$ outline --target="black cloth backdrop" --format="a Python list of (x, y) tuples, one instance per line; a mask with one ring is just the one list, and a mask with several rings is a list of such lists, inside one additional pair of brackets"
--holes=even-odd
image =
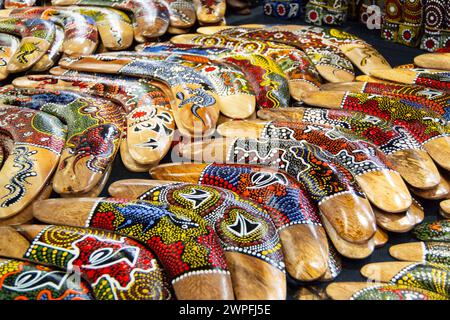
[[(382, 40), (379, 35), (379, 31), (375, 30), (369, 30), (359, 23), (350, 21), (338, 28), (356, 35), (370, 43), (394, 66), (402, 64), (411, 63), (416, 55), (423, 53), (421, 50), (400, 45)], [(389, 233), (389, 242), (384, 247), (376, 249), (372, 255), (368, 258), (363, 260), (353, 260), (343, 258), (343, 271), (335, 281), (365, 281), (359, 271), (361, 267), (368, 263), (374, 262), (393, 261), (388, 252), (388, 248), (392, 245), (406, 242), (417, 241), (410, 233), (402, 234)], [(301, 19), (284, 20), (272, 17), (268, 17), (263, 14), (261, 7), (252, 8), (252, 14), (247, 16), (237, 16), (232, 14), (227, 17), (227, 23), (231, 25), (236, 25), (250, 23), (281, 24), (302, 24), (305, 22)], [(146, 179), (150, 178), (148, 173), (134, 173), (127, 170), (123, 165), (118, 155), (113, 165), (113, 169), (108, 183), (100, 196), (108, 196), (107, 189), (112, 182), (123, 179)], [(438, 210), (438, 201), (426, 201), (418, 199), (424, 207), (426, 215), (425, 221), (431, 221), (435, 220), (439, 217)], [(305, 284), (297, 282), (292, 279), (288, 279), (288, 298), (292, 299), (300, 287)], [(310, 283), (307, 285), (318, 285), (319, 288), (326, 286), (326, 283)], [(171, 162), (168, 155), (161, 163)]]

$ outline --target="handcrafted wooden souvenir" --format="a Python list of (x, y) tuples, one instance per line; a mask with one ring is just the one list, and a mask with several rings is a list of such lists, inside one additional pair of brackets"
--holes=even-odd
[(95, 21), (101, 40), (101, 44), (108, 50), (123, 50), (128, 48), (132, 45), (134, 37), (132, 22), (130, 18), (122, 11), (107, 7), (97, 7), (89, 6), (83, 7), (71, 6), (69, 7), (63, 7), (67, 10), (73, 11), (83, 15), (91, 17)]
[(191, 27), (195, 24), (197, 18), (196, 15), (196, 9), (193, 1), (183, 0), (168, 0), (167, 3), (168, 10), (169, 12), (170, 26), (168, 30), (170, 32), (176, 29), (187, 29)]
[(53, 7), (31, 7), (0, 11), (0, 15), (6, 17), (15, 18), (30, 19), (30, 18), (47, 20), (61, 26), (64, 30), (64, 36), (63, 49), (64, 53), (71, 56), (75, 56), (91, 54), (96, 50), (98, 43), (98, 31), (94, 20), (89, 17), (70, 10), (51, 8)]
[[(327, 270), (329, 257), (329, 248), (325, 232), (320, 221), (317, 210), (309, 197), (297, 181), (284, 173), (275, 171), (269, 168), (247, 165), (231, 164), (227, 165), (213, 164), (209, 165), (203, 164), (168, 164), (151, 169), (151, 173), (154, 178), (181, 181), (224, 188), (235, 192), (244, 197), (252, 199), (263, 207), (270, 215), (276, 227), (279, 231), (285, 255), (286, 268), (293, 277), (307, 281), (318, 279), (324, 275)], [(302, 247), (297, 247), (298, 242), (305, 243)]]
[(157, 255), (168, 275), (178, 299), (232, 299), (233, 295), (230, 277), (224, 255), (218, 239), (214, 231), (203, 218), (189, 211), (178, 207), (165, 204), (140, 200), (136, 201), (123, 199), (84, 198), (79, 200), (75, 207), (72, 199), (53, 199), (35, 203), (34, 210), (35, 217), (42, 221), (75, 226), (83, 226), (114, 231), (126, 236), (131, 236), (147, 246)]
[(0, 33), (0, 80), (4, 80), (8, 77), (9, 73), (7, 66), (12, 57), (20, 46), (20, 41), (17, 37), (4, 33)]
[(145, 59), (159, 61), (165, 61), (178, 64), (192, 69), (208, 79), (213, 86), (214, 92), (219, 96), (219, 104), (221, 113), (231, 118), (239, 119), (243, 119), (248, 117), (255, 112), (256, 103), (255, 94), (252, 87), (240, 70), (231, 65), (224, 64), (219, 61), (195, 55), (172, 53), (154, 53), (132, 52), (125, 52), (123, 53), (113, 53), (107, 55), (137, 59)]
[(229, 49), (223, 48), (205, 48), (200, 46), (189, 44), (155, 43), (146, 43), (136, 47), (136, 50), (150, 53), (169, 52), (206, 56), (224, 63), (233, 65), (243, 72), (253, 89), (255, 93), (257, 106), (260, 108), (272, 108), (285, 107), (289, 106), (289, 101), (290, 97), (287, 79), (278, 64), (268, 57), (258, 54), (236, 53)]
[(401, 285), (384, 284), (380, 283), (366, 282), (337, 282), (331, 284), (326, 288), (326, 292), (329, 297), (334, 300), (449, 300), (449, 298), (445, 296), (437, 294), (433, 292), (418, 288)]
[[(242, 198), (233, 192), (221, 188), (182, 183), (175, 183), (153, 180), (123, 180), (116, 182), (109, 187), (109, 193), (115, 197), (139, 198), (137, 199), (159, 202), (181, 207), (203, 217), (216, 232), (221, 242), (230, 271), (235, 295), (238, 300), (260, 299), (265, 300), (286, 300), (286, 283), (284, 258), (280, 241), (277, 230), (268, 213), (256, 203)], [(128, 187), (132, 189), (128, 193)], [(136, 181), (137, 185), (132, 184)]]
[(124, 126), (124, 116), (119, 106), (107, 100), (73, 92), (8, 88), (4, 88), (0, 93), (0, 102), (20, 107), (40, 110), (58, 117), (68, 125), (67, 138), (53, 182), (53, 189), (60, 194), (74, 194), (90, 191), (102, 178), (108, 167), (113, 161), (118, 150), (118, 146)]
[(448, 2), (440, 0), (427, 0), (424, 6), (423, 13), (424, 26), (425, 28), (419, 48), (434, 52), (441, 48), (448, 48), (450, 44), (449, 39), (450, 39), (449, 26), (450, 20), (448, 14)]
[[(383, 56), (374, 48), (366, 42), (359, 38), (346, 32), (336, 29), (326, 29), (317, 27), (296, 25), (280, 25), (276, 26), (254, 25), (250, 25), (250, 28), (240, 28), (221, 31), (225, 35), (229, 33), (236, 34), (244, 33), (244, 38), (248, 33), (248, 37), (257, 38), (290, 44), (306, 51), (323, 77), (329, 81), (336, 82), (341, 76), (343, 80), (346, 76), (350, 81), (353, 80), (354, 74), (351, 62), (365, 74), (369, 74), (371, 70), (379, 70), (392, 68)], [(340, 72), (340, 74), (333, 76), (335, 72)]]
[(7, 69), (9, 72), (14, 73), (25, 71), (31, 68), (35, 63), (41, 59), (50, 47), (54, 40), (55, 36), (55, 27), (53, 23), (40, 19), (0, 18), (0, 32), (7, 33), (21, 37), (20, 45), (18, 49), (11, 58), (8, 64)]
[[(126, 168), (134, 170), (133, 165), (135, 161), (144, 166), (143, 171), (148, 171), (150, 165), (157, 164), (167, 153), (172, 142), (175, 129), (175, 125), (173, 115), (170, 109), (170, 100), (161, 89), (146, 79), (140, 79), (107, 75), (80, 73), (59, 68), (55, 68), (50, 71), (61, 75), (41, 75), (16, 78), (13, 82), (16, 87), (31, 87), (41, 89), (78, 91), (103, 97), (120, 103), (127, 113), (127, 133), (121, 141), (121, 155)], [(131, 161), (124, 160), (125, 151), (127, 150)]]
[[(343, 268), (341, 258), (331, 241), (328, 241), (329, 248), (328, 263), (328, 267), (325, 273), (320, 279), (320, 281), (331, 281), (337, 278), (340, 274)], [(375, 235), (374, 237), (374, 246), (375, 244)]]
[(377, 145), (384, 154), (391, 160), (394, 169), (400, 173), (405, 180), (411, 185), (417, 188), (424, 189), (429, 189), (437, 186), (441, 179), (439, 172), (432, 160), (405, 127), (398, 123), (394, 124), (386, 120), (365, 113), (342, 109), (336, 110), (331, 109), (327, 110), (323, 109), (305, 108), (283, 108), (275, 110), (261, 110), (257, 113), (259, 117), (266, 120), (283, 121), (295, 121), (323, 125), (328, 125), (346, 130)]
[(25, 7), (29, 7), (33, 6), (36, 2), (36, 0), (5, 0), (4, 3), (4, 7), (7, 8), (16, 8)]
[(17, 260), (10, 260), (0, 259), (0, 300), (41, 300), (45, 301), (56, 300), (91, 300), (93, 299), (90, 287), (84, 279), (77, 279), (76, 273), (69, 273), (45, 266)]
[(440, 295), (450, 297), (450, 269), (446, 266), (438, 264), (428, 263), (394, 262), (383, 262), (381, 263), (373, 263), (365, 265), (361, 270), (362, 275), (372, 281), (382, 282), (399, 285), (404, 285), (433, 292)]
[(348, 169), (354, 176), (369, 200), (380, 209), (390, 212), (400, 212), (406, 210), (411, 206), (412, 200), (408, 190), (399, 173), (392, 170), (390, 162), (383, 153), (378, 150), (376, 146), (339, 129), (310, 124), (295, 122), (234, 121), (219, 126), (217, 130), (223, 136), (233, 138), (245, 137), (252, 138), (289, 140), (307, 142), (318, 146), (328, 153), (328, 155)]
[(63, 53), (63, 47), (65, 36), (64, 31), (59, 25), (55, 25), (55, 37), (53, 42), (51, 46), (40, 60), (35, 63), (31, 70), (33, 72), (41, 72), (46, 71), (55, 65)]
[(441, 172), (441, 178), (440, 182), (437, 186), (430, 189), (420, 189), (409, 186), (409, 188), (413, 194), (414, 194), (424, 199), (431, 200), (441, 200), (449, 197), (450, 193), (450, 186), (448, 174), (447, 172)]
[[(315, 280), (323, 270), (318, 270), (317, 264), (324, 262), (319, 255), (325, 253), (313, 242), (318, 242), (326, 251), (325, 234), (319, 223), (317, 226), (298, 219), (289, 220), (289, 215), (285, 222), (280, 221), (280, 213), (285, 215), (285, 210), (280, 209), (276, 204), (272, 204), (269, 209), (265, 208), (254, 202), (244, 199), (231, 191), (213, 186), (205, 186), (167, 181), (153, 180), (122, 180), (113, 183), (108, 190), (113, 197), (124, 197), (139, 198), (143, 200), (160, 201), (184, 207), (203, 216), (212, 212), (222, 215), (223, 208), (229, 207), (233, 210), (244, 210), (250, 205), (262, 211), (259, 215), (269, 214), (274, 223), (280, 235), (286, 268), (293, 278), (303, 281)], [(241, 281), (243, 288), (248, 286), (252, 287), (251, 282), (258, 284), (261, 280), (252, 279), (259, 273), (255, 271), (255, 273), (246, 272), (249, 279)], [(270, 255), (278, 253), (278, 249), (264, 249)], [(202, 194), (205, 199), (198, 199), (197, 202), (202, 201), (198, 206), (193, 199)], [(241, 263), (229, 263), (233, 279), (234, 266)], [(264, 285), (260, 294), (272, 291), (264, 288), (270, 285)], [(305, 206), (304, 209), (309, 209), (314, 216), (318, 217), (317, 212)], [(259, 294), (250, 290), (244, 290), (250, 295)], [(277, 202), (282, 203), (283, 196), (278, 198), (274, 198)], [(304, 246), (298, 247), (297, 242), (303, 242)], [(220, 206), (216, 201), (212, 201), (212, 198), (219, 199)], [(241, 235), (242, 239), (244, 242), (245, 235)], [(245, 267), (247, 262), (241, 261)], [(314, 252), (318, 247), (320, 252)], [(299, 207), (294, 202), (294, 207)], [(239, 268), (234, 271), (239, 273)], [(224, 248), (226, 252), (231, 250)], [(234, 256), (230, 257), (234, 262)], [(240, 295), (246, 294), (240, 291)], [(218, 232), (219, 238), (222, 233)], [(275, 279), (280, 278), (274, 275)]]
[(325, 292), (325, 289), (320, 286), (302, 286), (295, 294), (295, 299), (300, 300), (309, 300), (307, 301), (314, 300), (327, 300), (329, 299)]
[(441, 216), (442, 216), (447, 219), (450, 219), (450, 200), (445, 200), (440, 203), (440, 212)]
[(411, 69), (396, 68), (389, 70), (375, 70), (371, 71), (371, 75), (376, 77), (382, 79), (399, 83), (410, 84), (415, 84), (434, 89), (445, 91), (450, 91), (449, 72), (440, 70), (428, 69)]
[(444, 52), (442, 53), (431, 53), (423, 54), (419, 55), (414, 58), (414, 64), (421, 68), (435, 69), (450, 70), (450, 53), (448, 52)]
[(378, 226), (379, 226), (386, 230), (391, 232), (402, 233), (408, 232), (412, 229), (418, 224), (422, 222), (424, 218), (424, 210), (420, 204), (417, 201), (413, 200), (411, 207), (407, 209), (405, 213), (391, 213), (382, 211), (377, 208), (373, 208)]
[(399, 99), (378, 95), (353, 93), (333, 91), (310, 93), (304, 97), (305, 103), (315, 106), (336, 109), (346, 109), (355, 111), (364, 112), (369, 115), (376, 116), (406, 127), (416, 140), (420, 142), (431, 157), (444, 169), (450, 170), (450, 164), (448, 160), (450, 157), (450, 139), (447, 135), (450, 129), (446, 124), (446, 122), (435, 113), (430, 110), (422, 108), (415, 103), (407, 100)]
[(226, 4), (226, 0), (192, 0), (196, 11), (197, 18), (199, 22), (205, 24), (209, 24), (220, 23), (225, 16)]
[(63, 124), (55, 117), (38, 111), (7, 106), (0, 106), (0, 132), (10, 136), (14, 142), (11, 153), (4, 161), (0, 173), (0, 219), (10, 218), (22, 211), (38, 195), (49, 180), (58, 163), (64, 145), (66, 133)]
[(348, 1), (330, 0), (309, 0), (306, 5), (305, 10), (305, 22), (317, 25), (327, 24), (330, 25), (338, 25), (344, 23), (347, 19)]
[[(158, 300), (171, 298), (170, 288), (165, 279), (165, 274), (153, 253), (142, 245), (131, 239), (101, 230), (92, 230), (65, 226), (27, 225), (21, 225), (19, 231), (12, 229), (0, 228), (1, 247), (0, 251), (3, 256), (16, 259), (25, 259), (37, 263), (56, 267), (71, 272), (76, 272), (90, 284), (96, 300)], [(7, 244), (13, 243), (14, 247)]]
[(60, 5), (64, 6), (71, 5), (96, 6), (111, 7), (130, 12), (133, 14), (133, 19), (135, 23), (135, 33), (139, 34), (145, 37), (153, 38), (161, 36), (165, 33), (169, 25), (169, 12), (167, 7), (163, 2), (151, 0), (52, 0), (52, 4), (56, 6)]
[[(374, 242), (375, 248), (383, 247), (388, 242), (389, 238), (388, 233), (379, 228), (377, 228), (377, 230), (374, 236)], [(375, 211), (376, 213), (376, 208)]]
[(178, 128), (182, 134), (191, 135), (201, 135), (209, 133), (215, 128), (220, 109), (217, 96), (213, 91), (213, 85), (208, 79), (193, 69), (176, 63), (169, 62), (155, 61), (142, 59), (118, 58), (106, 56), (90, 56), (77, 59), (65, 59), (60, 61), (60, 65), (65, 68), (81, 71), (106, 73), (110, 73), (127, 76), (156, 79), (165, 83), (169, 86), (172, 95), (171, 99), (175, 100), (172, 110)]
[(396, 98), (408, 100), (414, 102), (432, 110), (447, 121), (450, 121), (450, 94), (443, 91), (422, 87), (424, 86), (413, 85), (391, 84), (364, 82), (350, 82), (348, 83), (330, 83), (321, 86), (321, 90), (336, 91), (347, 91), (359, 93), (379, 94)]
[(295, 99), (300, 101), (302, 93), (308, 91), (316, 91), (321, 82), (320, 77), (308, 57), (301, 50), (278, 43), (239, 38), (240, 39), (219, 35), (214, 35), (187, 34), (176, 36), (171, 38), (171, 42), (178, 44), (196, 44), (205, 47), (212, 47), (227, 48), (232, 50), (236, 53), (248, 53), (253, 54), (255, 53), (265, 55), (275, 61), (281, 68), (288, 79), (291, 96)]
[(444, 265), (450, 265), (450, 243), (446, 242), (411, 242), (392, 246), (388, 249), (391, 256), (399, 260), (415, 262), (427, 262), (436, 263)]
[(110, 166), (106, 168), (102, 178), (101, 179), (97, 184), (89, 190), (85, 192), (74, 193), (66, 194), (60, 194), (61, 198), (91, 198), (98, 197), (102, 192), (109, 180), (110, 175), (112, 170), (112, 165), (108, 165)]
[(450, 242), (450, 220), (437, 220), (439, 221), (429, 222), (423, 223), (419, 225), (414, 229), (413, 233), (419, 240), (426, 241), (443, 241)]

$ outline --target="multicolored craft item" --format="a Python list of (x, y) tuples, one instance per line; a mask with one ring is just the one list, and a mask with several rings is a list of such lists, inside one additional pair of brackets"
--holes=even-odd
[(313, 24), (320, 26), (323, 24), (332, 25), (339, 25), (343, 23), (347, 20), (347, 12), (348, 8), (346, 0), (309, 0), (306, 5), (305, 22)]
[(224, 18), (226, 9), (226, 0), (192, 0), (196, 11), (197, 18), (200, 24), (216, 24), (222, 22)]
[(423, 6), (423, 21), (425, 26), (422, 38), (421, 37), (420, 48), (432, 52), (434, 52), (441, 48), (446, 48), (450, 47), (450, 19), (448, 15), (449, 5), (448, 0), (426, 0)]
[(265, 15), (279, 18), (288, 19), (292, 19), (300, 17), (301, 13), (301, 8), (303, 1), (301, 0), (264, 0), (263, 9)]
[(14, 54), (20, 46), (20, 39), (12, 35), (4, 33), (0, 33), (0, 80), (4, 80), (8, 77), (9, 73), (7, 66)]
[(432, 242), (414, 242), (401, 244), (390, 247), (389, 251), (390, 255), (399, 260), (405, 261), (426, 262), (435, 263), (446, 266), (450, 265), (450, 242)]
[(419, 240), (426, 241), (439, 241), (450, 242), (450, 220), (437, 220), (439, 221), (429, 222), (423, 223), (419, 225), (414, 229), (413, 233)]
[(56, 64), (59, 60), (63, 53), (63, 45), (65, 37), (63, 27), (62, 29), (59, 25), (55, 25), (55, 37), (53, 42), (51, 46), (40, 60), (34, 64), (30, 70), (33, 72), (43, 72), (48, 70)]

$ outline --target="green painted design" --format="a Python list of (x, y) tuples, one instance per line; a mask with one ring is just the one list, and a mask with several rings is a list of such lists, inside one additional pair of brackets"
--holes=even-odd
[(351, 300), (450, 300), (447, 297), (422, 289), (404, 286), (390, 285), (385, 285), (381, 286), (376, 286), (368, 288), (363, 289), (355, 293), (351, 298)]
[(422, 223), (415, 227), (413, 231), (414, 236), (423, 241), (439, 241), (450, 242), (450, 220), (438, 220), (440, 221), (428, 222)]

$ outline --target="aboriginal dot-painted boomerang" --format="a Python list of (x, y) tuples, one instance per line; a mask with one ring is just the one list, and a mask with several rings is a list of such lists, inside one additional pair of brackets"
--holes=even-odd
[(124, 116), (120, 107), (108, 100), (73, 92), (9, 88), (4, 88), (0, 93), (0, 101), (5, 104), (12, 105), (22, 108), (36, 109), (54, 115), (67, 124), (68, 128), (67, 139), (53, 181), (53, 189), (60, 194), (75, 194), (91, 190), (102, 178), (107, 168), (114, 159), (118, 150), (118, 146), (124, 126)]
[(420, 142), (432, 158), (436, 162), (444, 169), (450, 170), (450, 164), (448, 160), (450, 157), (450, 139), (448, 135), (450, 132), (450, 128), (445, 120), (441, 118), (435, 113), (428, 109), (424, 109), (420, 104), (407, 100), (372, 94), (367, 94), (332, 91), (320, 91), (322, 92), (309, 93), (304, 96), (305, 103), (313, 106), (337, 109), (346, 109), (361, 112), (381, 118), (406, 127), (416, 140)]
[[(189, 164), (177, 165), (162, 165), (151, 170), (152, 176), (156, 178), (215, 186), (233, 191), (244, 197), (252, 199), (262, 206), (270, 215), (275, 225), (279, 231), (282, 243), (287, 271), (295, 278), (307, 281), (318, 279), (324, 275), (327, 269), (329, 248), (325, 232), (322, 225), (316, 208), (312, 201), (297, 181), (282, 172), (278, 172), (269, 168), (247, 165), (232, 164), (228, 165), (213, 164), (209, 165), (203, 164)], [(296, 246), (300, 241), (304, 246)], [(288, 250), (293, 247), (297, 250)]]
[[(30, 87), (41, 89), (78, 91), (103, 97), (120, 103), (127, 113), (127, 133), (121, 141), (121, 151), (122, 159), (127, 168), (133, 170), (134, 160), (145, 166), (144, 171), (148, 171), (150, 165), (157, 164), (166, 154), (170, 148), (175, 130), (175, 124), (169, 99), (162, 90), (146, 79), (140, 79), (102, 74), (79, 73), (75, 71), (55, 68), (50, 72), (64, 75), (40, 75), (17, 78), (13, 81), (14, 85), (21, 88)], [(131, 165), (124, 158), (124, 150), (128, 150), (129, 155), (132, 159)]]
[[(83, 226), (108, 230), (132, 237), (149, 247), (157, 256), (168, 275), (178, 299), (233, 299), (233, 293), (229, 274), (224, 254), (216, 234), (204, 219), (188, 210), (165, 204), (140, 200), (89, 198), (79, 199), (75, 210), (73, 199), (54, 199), (42, 201), (34, 205), (34, 216), (42, 221), (75, 226)], [(49, 210), (53, 210), (53, 214), (49, 214)]]
[(133, 14), (133, 19), (136, 24), (135, 29), (135, 33), (146, 37), (153, 38), (161, 36), (165, 33), (169, 25), (169, 12), (167, 6), (162, 1), (150, 0), (52, 0), (52, 4), (56, 6), (60, 5), (64, 6), (71, 5), (96, 6), (111, 7), (130, 12)]
[[(21, 225), (17, 231), (11, 228), (0, 228), (1, 247), (2, 255), (9, 258), (22, 259), (59, 268), (68, 272), (77, 274), (83, 278), (90, 284), (95, 300), (158, 300), (171, 298), (171, 289), (165, 279), (166, 275), (160, 266), (153, 252), (131, 239), (105, 231), (62, 226), (42, 225)], [(14, 246), (7, 246), (9, 242)]]
[(415, 227), (415, 226), (423, 221), (424, 217), (424, 210), (420, 204), (413, 198), (412, 206), (402, 213), (391, 213), (383, 211), (377, 208), (373, 208), (374, 213), (376, 218), (377, 224), (379, 226), (385, 230), (392, 232), (399, 233), (404, 233), (409, 231)]
[(36, 198), (51, 177), (58, 164), (65, 140), (66, 132), (63, 125), (57, 118), (42, 112), (1, 105), (0, 110), (0, 132), (11, 137), (14, 142), (9, 155), (2, 165), (0, 173), (0, 218), (5, 219), (17, 214)]
[(91, 54), (96, 50), (98, 43), (98, 31), (95, 22), (91, 17), (85, 16), (76, 12), (67, 10), (63, 8), (62, 10), (49, 7), (32, 7), (30, 8), (21, 8), (9, 10), (4, 10), (0, 11), (0, 16), (12, 18), (31, 19), (31, 18), (47, 20), (59, 25), (64, 29), (64, 36), (63, 49), (64, 53), (71, 56), (75, 56)]
[(120, 180), (109, 187), (109, 193), (116, 197), (137, 198), (141, 200), (155, 201), (181, 207), (203, 217), (214, 230), (219, 238), (229, 266), (235, 295), (238, 300), (252, 300), (256, 299), (269, 300), (286, 300), (286, 283), (284, 258), (278, 232), (267, 212), (255, 202), (242, 198), (235, 193), (231, 191), (216, 187), (193, 184), (167, 182), (155, 180)]
[(441, 216), (442, 216), (447, 219), (450, 219), (450, 200), (445, 200), (440, 203), (440, 212)]
[(370, 201), (379, 208), (388, 212), (399, 212), (404, 211), (410, 207), (412, 200), (407, 187), (398, 172), (392, 170), (390, 161), (385, 156), (376, 146), (337, 128), (324, 127), (319, 125), (294, 122), (264, 122), (258, 121), (232, 121), (218, 126), (218, 132), (223, 136), (231, 138), (248, 137), (246, 138), (277, 139), (307, 142), (318, 146), (328, 153), (333, 159), (341, 164), (353, 174)]
[(4, 33), (0, 33), (0, 80), (4, 80), (8, 77), (9, 73), (7, 66), (9, 62), (19, 47), (20, 45), (20, 39), (14, 36)]
[(21, 37), (20, 45), (18, 49), (11, 58), (6, 69), (10, 72), (13, 73), (25, 71), (31, 68), (35, 63), (41, 59), (50, 47), (54, 40), (55, 36), (55, 25), (49, 21), (38, 19), (8, 18), (0, 18), (0, 32), (7, 33)]
[(55, 65), (60, 58), (63, 53), (63, 46), (65, 37), (63, 29), (59, 25), (55, 25), (55, 37), (53, 42), (51, 46), (39, 61), (36, 62), (31, 69), (31, 71), (36, 72), (41, 72), (46, 71)]
[(282, 70), (275, 61), (265, 56), (258, 54), (236, 53), (230, 49), (224, 48), (211, 48), (190, 44), (156, 43), (146, 43), (136, 47), (136, 50), (151, 53), (169, 52), (205, 56), (232, 65), (240, 69), (244, 73), (245, 77), (250, 83), (256, 96), (256, 100), (258, 108), (269, 108), (288, 107), (290, 96), (288, 82)]
[(256, 102), (255, 94), (252, 87), (240, 70), (231, 65), (224, 64), (219, 61), (210, 59), (205, 57), (174, 53), (154, 53), (132, 52), (125, 52), (121, 53), (111, 53), (105, 55), (137, 59), (145, 59), (157, 61), (166, 61), (179, 64), (190, 68), (209, 79), (213, 86), (214, 92), (218, 95), (221, 114), (234, 119), (244, 119), (250, 116), (255, 112)]
[(445, 52), (441, 53), (438, 52), (434, 53), (428, 53), (419, 55), (414, 58), (414, 64), (421, 68), (437, 69), (448, 70), (450, 71), (450, 52)]
[(450, 242), (450, 220), (437, 220), (439, 221), (429, 222), (423, 223), (419, 225), (414, 229), (413, 233), (419, 240), (426, 241), (441, 241)]
[(378, 94), (408, 100), (419, 104), (430, 109), (443, 118), (448, 121), (450, 120), (450, 94), (443, 91), (422, 87), (424, 86), (412, 85), (390, 84), (365, 82), (351, 82), (345, 83), (326, 84), (321, 86), (321, 90), (340, 91), (348, 91), (358, 93)]
[(175, 100), (172, 110), (178, 128), (184, 135), (199, 135), (210, 134), (215, 128), (219, 113), (219, 104), (218, 96), (213, 92), (214, 86), (209, 80), (194, 69), (172, 62), (125, 58), (119, 58), (97, 55), (99, 56), (89, 56), (76, 59), (62, 59), (59, 64), (65, 68), (81, 71), (107, 73), (117, 74), (127, 76), (156, 79), (168, 85), (172, 94), (171, 99)]
[(337, 282), (327, 285), (326, 292), (329, 297), (334, 300), (449, 300), (448, 297), (426, 290), (419, 288), (412, 287), (404, 285), (397, 285), (381, 283), (365, 282)]
[(169, 32), (173, 29), (187, 29), (191, 27), (195, 24), (197, 18), (196, 13), (195, 7), (193, 2), (188, 0), (168, 0), (165, 2), (169, 10), (170, 26), (168, 30)]
[[(307, 182), (306, 188), (309, 194), (305, 193), (304, 189), (302, 194), (306, 200), (310, 195), (319, 205), (323, 221), (330, 237), (339, 253), (354, 258), (368, 257), (373, 250), (373, 243), (371, 239), (375, 231), (375, 220), (368, 201), (364, 198), (357, 196), (348, 190), (348, 185), (338, 180), (329, 189), (328, 181), (338, 175), (328, 167), (325, 173), (328, 177), (321, 175), (326, 181), (309, 179), (301, 178)], [(289, 177), (282, 172), (273, 173), (276, 168), (268, 168), (249, 165), (233, 164), (222, 165), (218, 164), (169, 164), (151, 168), (150, 173), (155, 179), (171, 180), (195, 183), (199, 181), (202, 184), (210, 184), (236, 191), (239, 187), (244, 196), (248, 197), (257, 191), (254, 200), (259, 200), (259, 204), (265, 202), (259, 193), (271, 187), (265, 180), (272, 177), (279, 179)], [(302, 221), (306, 219), (298, 208), (287, 216), (292, 216), (291, 221)], [(250, 186), (243, 189), (241, 183), (248, 182), (249, 174), (253, 179), (252, 183), (262, 184), (255, 190)], [(313, 184), (324, 182), (318, 190), (309, 190)], [(259, 169), (263, 171), (264, 175), (255, 171)], [(341, 221), (352, 221), (350, 225)], [(341, 188), (339, 192), (333, 193), (337, 188)], [(288, 172), (293, 167), (286, 166)], [(265, 174), (265, 170), (269, 170), (270, 175)], [(296, 183), (300, 190), (304, 187)], [(304, 151), (300, 146), (297, 151)], [(341, 201), (345, 201), (345, 205), (341, 205)], [(317, 171), (320, 165), (315, 165)], [(263, 175), (268, 177), (262, 180)], [(299, 175), (303, 175), (299, 169)], [(278, 173), (283, 175), (278, 177)], [(270, 213), (270, 204), (268, 209)], [(280, 208), (285, 211), (284, 207)]]
[(390, 255), (398, 260), (416, 262), (427, 262), (436, 263), (444, 265), (450, 266), (450, 243), (446, 242), (432, 242), (415, 242), (407, 243), (391, 246), (389, 250)]
[(213, 24), (220, 23), (223, 19), (225, 15), (226, 7), (226, 0), (193, 0), (194, 5), (197, 17), (200, 23), (207, 24)]
[(283, 44), (249, 39), (234, 38), (218, 35), (185, 34), (172, 37), (171, 42), (177, 44), (195, 44), (207, 47), (231, 48), (236, 53), (255, 53), (265, 55), (275, 61), (280, 67), (288, 79), (291, 97), (301, 102), (301, 97), (304, 92), (311, 91), (316, 91), (321, 82), (319, 74), (305, 53), (298, 49)]
[(43, 300), (47, 301), (52, 300), (93, 300), (89, 284), (84, 279), (77, 279), (76, 273), (69, 273), (37, 264), (17, 260), (5, 259), (0, 259), (0, 300)]
[(405, 285), (430, 291), (440, 295), (446, 296), (450, 298), (450, 266), (440, 265), (442, 264), (424, 263), (398, 262), (383, 262), (381, 263), (371, 263), (364, 266), (361, 270), (361, 274), (370, 280), (399, 285)]
[(423, 86), (444, 91), (450, 91), (450, 72), (446, 71), (431, 69), (394, 68), (389, 70), (375, 70), (371, 71), (371, 75), (381, 79), (405, 84), (414, 84)]
[(292, 121), (324, 125), (328, 125), (341, 128), (343, 130), (348, 130), (352, 133), (377, 145), (380, 149), (391, 161), (394, 167), (411, 186), (421, 189), (429, 189), (438, 186), (441, 180), (440, 173), (432, 160), (419, 143), (400, 122), (395, 124), (381, 118), (352, 110), (338, 109), (340, 110), (309, 108), (281, 108), (276, 110), (262, 110), (258, 111), (258, 116), (263, 119), (277, 121)]
[(326, 80), (332, 82), (352, 81), (354, 78), (354, 72), (352, 64), (337, 47), (319, 37), (315, 37), (310, 35), (301, 37), (288, 30), (272, 30), (256, 28), (225, 27), (213, 27), (199, 28), (197, 32), (204, 33), (213, 33), (212, 36), (224, 36), (239, 39), (247, 39), (263, 41), (271, 41), (275, 43), (280, 43), (284, 45), (291, 45), (303, 50), (313, 65), (322, 77)]

